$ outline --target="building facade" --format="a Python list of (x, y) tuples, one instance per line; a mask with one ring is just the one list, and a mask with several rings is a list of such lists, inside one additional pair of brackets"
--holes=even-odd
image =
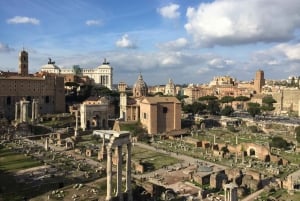
[(92, 128), (104, 129), (108, 129), (108, 125), (109, 101), (105, 98), (104, 97), (100, 98), (94, 97), (96, 98), (91, 98), (83, 102), (80, 106), (80, 116), (81, 128), (84, 130)]
[[(0, 116), (4, 117), (12, 121), (15, 118), (16, 106), (21, 100), (29, 101), (29, 112), (31, 110), (33, 99), (39, 103), (39, 114), (54, 113), (58, 113), (65, 112), (64, 80), (63, 76), (55, 75), (51, 75), (47, 73), (29, 74), (28, 71), (29, 67), (28, 66), (28, 54), (24, 49), (19, 55), (19, 65), (18, 72), (0, 72), (0, 84), (1, 88), (0, 93)], [(31, 118), (30, 113), (29, 114), (29, 118)]]
[(50, 58), (48, 64), (45, 65), (41, 67), (41, 71), (51, 73), (64, 75), (76, 75), (82, 77), (88, 76), (93, 82), (93, 84), (98, 85), (104, 86), (110, 89), (112, 89), (113, 81), (113, 68), (109, 65), (111, 64), (104, 59), (104, 62), (99, 66), (93, 69), (89, 69), (81, 68), (77, 65), (76, 65), (71, 68), (67, 69), (63, 68), (60, 68), (54, 64), (56, 63), (52, 61), (51, 60)]
[(146, 128), (149, 134), (158, 134), (181, 129), (181, 102), (175, 97), (145, 97), (140, 103), (140, 121), (142, 125)]

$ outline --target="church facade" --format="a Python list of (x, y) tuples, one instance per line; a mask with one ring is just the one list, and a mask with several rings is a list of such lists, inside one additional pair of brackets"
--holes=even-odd
[(141, 74), (140, 74), (132, 89), (133, 97), (128, 97), (126, 93), (126, 85), (123, 81), (118, 86), (120, 94), (120, 119), (126, 121), (140, 121), (144, 128), (147, 130), (148, 134), (155, 134), (164, 133), (175, 130), (181, 130), (181, 102), (175, 97), (158, 96), (152, 97), (148, 97), (148, 87)]

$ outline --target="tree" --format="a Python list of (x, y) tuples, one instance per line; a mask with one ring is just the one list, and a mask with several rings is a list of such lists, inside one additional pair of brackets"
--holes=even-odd
[(261, 113), (260, 105), (259, 103), (255, 103), (249, 102), (248, 104), (248, 108), (247, 110), (252, 117), (256, 117), (254, 116), (257, 115)]
[(239, 101), (242, 102), (242, 109), (244, 109), (244, 104), (245, 102), (250, 100), (250, 98), (245, 96), (239, 96), (235, 98), (235, 101)]
[(195, 114), (202, 113), (204, 109), (205, 110), (206, 109), (206, 105), (202, 103), (198, 102), (194, 102), (193, 104), (190, 104), (183, 106), (182, 110), (187, 113), (191, 113)]
[(267, 96), (262, 99), (262, 103), (261, 110), (266, 111), (272, 111), (276, 108), (272, 106), (274, 105), (272, 104), (276, 103), (276, 102), (275, 98), (274, 100), (272, 96)]
[(226, 116), (230, 116), (234, 111), (232, 107), (233, 106), (226, 105), (221, 111), (221, 115)]
[(205, 102), (213, 101), (219, 99), (215, 96), (214, 96), (206, 95), (208, 96), (203, 96), (198, 99), (200, 101), (207, 101)]
[(215, 100), (210, 100), (207, 105), (207, 110), (208, 110), (210, 114), (215, 115), (219, 113), (220, 111), (220, 109), (219, 102)]
[(286, 149), (284, 150), (288, 149), (288, 148), (290, 144), (285, 140), (281, 137), (276, 136), (274, 137), (273, 137), (270, 143), (270, 146), (273, 147), (279, 148), (282, 149)]
[(248, 101), (251, 99), (249, 97), (243, 96), (237, 96), (235, 99), (235, 101), (242, 101), (243, 102)]
[(220, 100), (220, 101), (222, 104), (225, 103), (231, 103), (236, 99), (234, 97), (230, 96), (223, 96)]

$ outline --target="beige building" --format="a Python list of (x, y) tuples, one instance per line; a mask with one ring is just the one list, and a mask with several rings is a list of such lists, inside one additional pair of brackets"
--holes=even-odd
[(298, 110), (298, 114), (300, 117), (300, 104), (299, 106), (300, 98), (300, 90), (296, 88), (285, 88), (278, 90), (271, 93), (272, 96), (276, 101), (275, 105), (274, 103), (275, 111), (275, 112), (280, 114), (281, 113), (297, 112)]
[(211, 82), (210, 81), (209, 86), (215, 86), (224, 85), (228, 86), (229, 85), (233, 86), (234, 84), (234, 79), (232, 77), (228, 76), (215, 76)]
[(156, 134), (163, 133), (175, 130), (181, 130), (181, 102), (175, 97), (145, 97), (140, 103), (140, 121), (143, 126), (147, 129), (149, 134)]
[(146, 83), (143, 79), (141, 73), (133, 87), (133, 97), (127, 97), (126, 90), (127, 85), (123, 82), (120, 82), (118, 86), (120, 93), (120, 119), (127, 121), (141, 121), (142, 125), (147, 129), (149, 134), (155, 134), (162, 133), (174, 130), (181, 130), (181, 104), (179, 100), (175, 97), (148, 97), (147, 94), (148, 88)]
[[(10, 120), (15, 119), (16, 108), (16, 104), (20, 102), (20, 100), (25, 100), (29, 101), (28, 110), (31, 111), (32, 104), (33, 99), (37, 101), (39, 106), (39, 114), (54, 113), (58, 113), (65, 112), (64, 80), (62, 76), (55, 75), (51, 75), (47, 73), (40, 73), (32, 75), (28, 73), (29, 66), (28, 53), (24, 50), (19, 53), (19, 65), (18, 72), (0, 72), (0, 115)], [(31, 116), (31, 112), (27, 113)]]

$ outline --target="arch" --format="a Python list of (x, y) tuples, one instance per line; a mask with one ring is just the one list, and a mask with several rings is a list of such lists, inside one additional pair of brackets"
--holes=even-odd
[(266, 155), (265, 160), (265, 162), (270, 162), (270, 155)]
[(256, 152), (254, 148), (250, 148), (249, 151), (249, 156), (255, 156), (256, 154)]

